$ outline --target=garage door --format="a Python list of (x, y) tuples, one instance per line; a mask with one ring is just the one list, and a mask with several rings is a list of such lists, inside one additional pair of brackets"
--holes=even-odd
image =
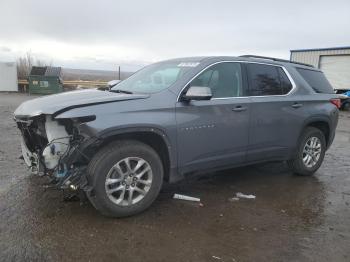
[(334, 55), (332, 56), (321, 56), (320, 64), (320, 68), (325, 74), (327, 78), (330, 82), (335, 90), (350, 90), (350, 55)]

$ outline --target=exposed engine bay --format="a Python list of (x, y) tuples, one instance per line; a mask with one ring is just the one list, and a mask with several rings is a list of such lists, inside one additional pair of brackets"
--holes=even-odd
[[(32, 172), (41, 176), (45, 175), (51, 177), (51, 183), (62, 189), (83, 190), (88, 192), (89, 189), (86, 177), (86, 167), (95, 153), (97, 148), (103, 143), (103, 139), (97, 137), (98, 129), (89, 125), (97, 119), (96, 114), (91, 114), (90, 106), (106, 105), (111, 107), (110, 112), (114, 106), (114, 102), (144, 99), (150, 96), (146, 94), (124, 94), (91, 89), (89, 90), (80, 90), (42, 97), (26, 101), (19, 106), (14, 113), (14, 119), (22, 134), (21, 148), (24, 160)], [(100, 109), (102, 113), (106, 109)]]
[(79, 149), (82, 142), (87, 138), (81, 135), (78, 127), (80, 123), (79, 119), (73, 120), (69, 119), (57, 120), (52, 119), (52, 115), (40, 115), (27, 120), (16, 119), (17, 124), (22, 134), (21, 148), (23, 157), (25, 162), (33, 174), (37, 174), (41, 176), (46, 175), (50, 177), (52, 183), (61, 189), (70, 189), (74, 190), (81, 189), (86, 190), (87, 184), (84, 172), (88, 159)]

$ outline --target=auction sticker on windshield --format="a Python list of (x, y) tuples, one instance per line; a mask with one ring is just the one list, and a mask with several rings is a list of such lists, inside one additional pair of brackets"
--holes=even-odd
[(197, 62), (180, 62), (182, 63), (178, 64), (178, 67), (195, 67), (199, 65), (201, 63)]

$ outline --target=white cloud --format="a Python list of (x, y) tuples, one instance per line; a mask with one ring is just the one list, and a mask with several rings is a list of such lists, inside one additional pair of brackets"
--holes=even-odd
[(276, 56), (288, 59), (290, 49), (350, 45), (350, 36), (347, 32), (350, 25), (350, 2), (346, 0), (322, 1), (324, 0), (312, 1), (297, 0), (293, 1), (273, 0), (258, 1), (214, 0), (183, 0), (171, 1), (159, 0), (139, 1), (133, 0), (125, 1), (103, 0), (96, 1), (76, 0), (47, 1), (43, 0), (24, 1), (20, 0), (1, 0), (0, 5), (2, 12), (0, 19), (0, 45), (11, 49), (11, 53), (0, 49), (0, 59), (11, 54), (17, 56), (29, 51), (45, 60), (53, 60), (56, 65), (108, 69), (114, 68), (118, 64), (143, 64), (173, 57), (207, 55), (229, 55), (254, 54)]

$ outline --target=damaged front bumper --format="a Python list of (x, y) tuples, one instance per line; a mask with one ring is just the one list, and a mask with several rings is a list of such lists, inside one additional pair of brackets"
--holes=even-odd
[(83, 123), (79, 122), (79, 119), (71, 119), (57, 120), (53, 119), (51, 115), (41, 115), (26, 120), (15, 118), (16, 123), (22, 134), (21, 145), (22, 154), (24, 161), (29, 168), (32, 174), (36, 174), (42, 176), (49, 176), (53, 185), (60, 189), (67, 189), (76, 190), (81, 189), (85, 191), (90, 190), (86, 176), (86, 167), (89, 161), (90, 157), (88, 153), (84, 153), (89, 145), (96, 143), (96, 139), (92, 138), (81, 133), (79, 128)]
[(40, 162), (37, 153), (33, 152), (30, 151), (27, 146), (24, 140), (24, 138), (22, 135), (21, 143), (21, 147), (22, 155), (26, 165), (29, 167), (32, 174), (39, 174), (40, 166)]

